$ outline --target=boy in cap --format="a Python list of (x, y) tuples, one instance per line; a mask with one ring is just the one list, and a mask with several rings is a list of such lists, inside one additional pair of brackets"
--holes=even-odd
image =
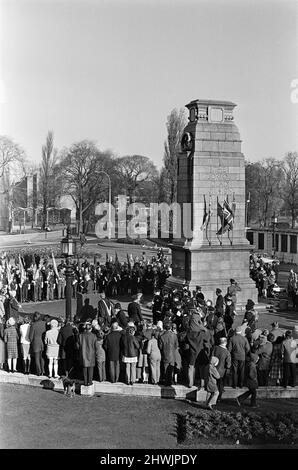
[(258, 383), (257, 376), (257, 370), (256, 365), (258, 361), (259, 357), (255, 353), (250, 353), (249, 357), (249, 361), (247, 371), (247, 377), (246, 379), (248, 390), (236, 398), (236, 403), (237, 401), (238, 406), (241, 406), (242, 402), (249, 397), (251, 397), (251, 402), (250, 407), (256, 407), (258, 406), (256, 402), (257, 394)]

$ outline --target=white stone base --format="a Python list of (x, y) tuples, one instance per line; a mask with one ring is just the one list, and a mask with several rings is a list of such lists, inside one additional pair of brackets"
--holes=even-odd
[(87, 386), (81, 385), (80, 389), (80, 393), (81, 395), (90, 396), (94, 396), (95, 392), (95, 387), (94, 383), (91, 385)]

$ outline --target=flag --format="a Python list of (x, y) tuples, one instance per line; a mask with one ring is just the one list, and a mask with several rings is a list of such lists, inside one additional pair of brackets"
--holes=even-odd
[[(233, 230), (234, 217), (234, 213), (228, 201), (228, 197), (227, 197), (224, 202), (223, 207), (225, 212), (226, 218), (228, 225), (229, 225), (228, 230)], [(235, 203), (235, 201), (233, 201), (232, 205), (236, 204)]]
[(26, 277), (26, 275), (23, 263), (21, 259), (20, 254), (18, 257), (19, 261), (19, 265), (21, 278), (21, 285), (22, 285)]
[(131, 270), (131, 264), (130, 259), (128, 253), (127, 254), (127, 258), (128, 266), (129, 270)]
[(204, 194), (204, 210), (203, 221), (202, 225), (200, 229), (203, 231), (204, 229), (208, 227), (210, 220), (211, 216), (211, 212), (210, 201), (209, 199), (209, 203), (208, 212), (207, 209), (206, 198)]
[(6, 276), (8, 283), (8, 285), (10, 285), (12, 281), (11, 267), (9, 258), (7, 257), (6, 256), (5, 262), (5, 266)]
[(53, 252), (52, 253), (52, 258), (53, 268), (55, 273), (58, 279), (59, 276), (58, 272), (55, 258)]
[(118, 269), (122, 268), (121, 267), (121, 265), (118, 258), (117, 252), (115, 252), (115, 267)]
[(232, 209), (233, 217), (235, 217), (236, 205), (235, 197), (235, 193), (233, 193)]
[(227, 231), (228, 230), (232, 230), (233, 228), (234, 215), (227, 201), (228, 200), (224, 200), (223, 207), (217, 200), (217, 216), (220, 218), (222, 225), (219, 230), (218, 229), (217, 235), (221, 235)]

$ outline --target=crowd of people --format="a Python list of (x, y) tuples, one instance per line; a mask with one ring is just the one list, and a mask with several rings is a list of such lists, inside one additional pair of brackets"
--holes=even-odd
[(28, 317), (2, 317), (0, 328), (0, 366), (10, 372), (19, 371), (57, 377), (64, 374), (84, 381), (85, 386), (91, 385), (94, 377), (100, 381), (123, 382), (129, 385), (139, 382), (171, 386), (176, 383), (184, 384), (191, 388), (195, 385), (207, 391), (207, 406), (211, 409), (222, 397), (226, 385), (241, 389), (246, 386), (250, 389), (238, 397), (239, 404), (251, 395), (251, 405), (256, 407), (256, 391), (258, 386), (276, 385), (295, 386), (296, 374), (298, 329), (282, 331), (277, 323), (272, 324), (270, 329), (258, 329), (258, 314), (253, 301), (248, 299), (242, 324), (235, 328), (237, 293), (242, 288), (232, 278), (226, 292), (216, 289), (216, 302), (206, 299), (199, 285), (192, 291), (186, 283), (181, 290), (156, 286), (151, 303), (152, 320), (145, 320), (141, 308), (142, 291), (135, 293), (125, 313), (119, 302), (113, 303), (102, 289), (96, 309), (86, 302), (79, 317), (75, 317), (73, 322), (56, 319), (34, 313), (32, 320)]
[[(72, 263), (72, 295), (75, 299), (78, 293), (105, 292), (107, 296), (128, 295), (134, 295), (141, 290), (146, 295), (152, 295), (155, 288), (162, 288), (171, 272), (169, 261), (161, 247), (155, 256), (149, 259), (144, 251), (140, 257), (128, 255), (125, 262), (120, 263), (117, 254), (113, 257), (106, 255), (106, 262), (102, 263), (94, 259), (92, 263), (86, 259), (81, 263), (76, 259)], [(16, 309), (18, 303), (58, 300), (65, 298), (66, 280), (66, 263), (63, 258), (57, 265), (55, 257), (43, 257), (37, 253), (26, 252), (21, 256), (10, 256), (5, 252), (0, 258), (0, 316), (2, 303), (7, 303), (7, 310), (12, 303), (12, 310)]]
[(259, 298), (274, 298), (274, 288), (279, 286), (278, 285), (279, 263), (277, 259), (269, 262), (260, 255), (254, 254), (250, 254), (250, 276), (254, 281), (258, 290)]

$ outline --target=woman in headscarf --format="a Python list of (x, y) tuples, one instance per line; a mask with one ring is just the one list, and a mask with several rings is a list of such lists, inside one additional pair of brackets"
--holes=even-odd
[[(46, 351), (46, 355), (49, 361), (49, 377), (58, 378), (58, 367), (59, 345), (57, 341), (59, 332), (58, 325), (58, 321), (53, 318), (50, 322), (50, 330), (47, 331), (45, 337), (45, 343), (47, 348)], [(52, 376), (53, 370), (54, 368), (54, 373)]]
[(4, 342), (6, 343), (7, 353), (8, 367), (8, 371), (12, 372), (16, 372), (16, 366), (18, 355), (18, 340), (19, 336), (17, 330), (15, 326), (15, 319), (12, 317), (10, 317), (7, 322), (7, 326), (4, 332)]

